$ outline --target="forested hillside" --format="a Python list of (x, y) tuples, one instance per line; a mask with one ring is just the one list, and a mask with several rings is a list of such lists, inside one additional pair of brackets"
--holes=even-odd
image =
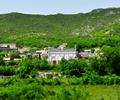
[(0, 17), (0, 42), (14, 42), (20, 45), (26, 45), (33, 46), (44, 47), (50, 45), (58, 45), (62, 43), (63, 42), (68, 42), (69, 46), (74, 46), (72, 45), (80, 41), (81, 39), (81, 37), (91, 37), (111, 35), (115, 35), (120, 33), (120, 8), (111, 8), (107, 9), (97, 9), (92, 11), (88, 13), (81, 13), (73, 15), (66, 15), (62, 14), (52, 15), (33, 15), (17, 13), (1, 14)]

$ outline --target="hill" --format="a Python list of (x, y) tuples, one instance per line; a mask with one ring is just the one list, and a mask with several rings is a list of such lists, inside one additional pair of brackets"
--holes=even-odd
[(120, 8), (109, 8), (107, 9), (97, 9), (92, 11), (88, 13), (82, 13), (71, 15), (58, 14), (54, 15), (34, 15), (17, 13), (1, 14), (0, 17), (0, 37), (1, 43), (6, 42), (12, 42), (16, 43), (20, 45), (26, 45), (33, 46), (44, 47), (50, 45), (58, 45), (62, 43), (63, 42), (68, 42), (70, 45), (71, 46), (81, 39), (81, 37), (89, 37), (102, 36), (110, 34), (117, 34), (117, 36), (120, 32)]

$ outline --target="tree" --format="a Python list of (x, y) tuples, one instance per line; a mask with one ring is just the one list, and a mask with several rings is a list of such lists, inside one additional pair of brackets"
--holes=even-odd
[(82, 75), (82, 73), (86, 72), (85, 71), (85, 67), (86, 69), (87, 65), (86, 61), (82, 60), (70, 60), (68, 61), (63, 59), (60, 63), (61, 70), (64, 74), (73, 76), (77, 76), (78, 77)]
[(105, 68), (108, 74), (110, 74), (114, 73), (118, 75), (120, 75), (120, 47), (113, 47), (107, 46), (103, 46), (101, 50), (102, 54), (101, 55), (101, 62), (104, 67), (105, 65)]
[(88, 70), (90, 70), (92, 72), (96, 72), (100, 75), (106, 75), (107, 73), (106, 68), (102, 63), (104, 62), (100, 62), (102, 61), (96, 57), (92, 57), (94, 58), (90, 58), (89, 61), (89, 66)]
[(35, 77), (36, 76), (38, 71), (41, 70), (48, 70), (52, 69), (52, 68), (46, 60), (34, 59), (26, 59), (22, 60), (19, 64), (20, 69), (19, 67), (18, 72), (19, 77), (24, 78)]
[(20, 68), (18, 70), (18, 74), (20, 78), (29, 78), (30, 76), (31, 71), (35, 68), (34, 67), (32, 63), (32, 60), (28, 59), (25, 59), (21, 61), (19, 65)]

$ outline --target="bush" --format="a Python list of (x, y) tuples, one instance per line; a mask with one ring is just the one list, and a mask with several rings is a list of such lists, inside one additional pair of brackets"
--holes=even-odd
[(104, 82), (103, 84), (111, 85), (116, 84), (120, 84), (120, 77), (114, 74), (113, 75), (109, 75), (102, 77)]
[(20, 78), (26, 78), (30, 77), (30, 75), (31, 71), (35, 68), (34, 67), (32, 63), (32, 60), (30, 59), (24, 59), (26, 60), (22, 60), (19, 64), (19, 68), (20, 67), (18, 70), (18, 72), (17, 72)]
[(10, 54), (10, 59), (13, 60), (15, 59), (13, 58), (20, 58), (19, 54), (21, 54), (17, 51), (12, 51)]
[(88, 97), (89, 93), (85, 90), (84, 89), (84, 88), (72, 86), (58, 86), (60, 87), (54, 86), (44, 86), (44, 87), (36, 82), (33, 82), (28, 84), (24, 82), (20, 81), (20, 82), (13, 85), (9, 85), (9, 87), (4, 87), (0, 89), (0, 99), (3, 100), (7, 100), (5, 99), (12, 100), (42, 100), (40, 99), (45, 100), (67, 100), (65, 99), (72, 100), (77, 100), (75, 99), (86, 100)]
[(51, 70), (52, 68), (52, 66), (46, 61), (48, 60), (42, 59), (44, 60), (35, 59), (31, 61), (33, 62), (32, 63), (35, 68), (39, 70)]
[(16, 71), (14, 67), (10, 66), (0, 66), (0, 75), (8, 76), (11, 75), (15, 75), (16, 73)]
[(63, 59), (60, 63), (61, 70), (64, 74), (72, 76), (77, 76), (78, 77), (82, 76), (83, 72), (84, 73), (87, 66), (87, 64), (84, 60), (80, 59), (82, 60), (70, 60), (68, 61)]
[(46, 60), (32, 59), (26, 59), (22, 60), (19, 64), (20, 69), (19, 67), (18, 72), (19, 77), (23, 78), (36, 77), (38, 71), (41, 70), (48, 70), (52, 69), (52, 67)]

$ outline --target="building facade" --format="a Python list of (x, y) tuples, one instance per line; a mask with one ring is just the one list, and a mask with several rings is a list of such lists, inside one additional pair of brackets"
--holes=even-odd
[(55, 49), (57, 50), (53, 49), (55, 50), (48, 50), (48, 61), (53, 64), (58, 64), (63, 58), (67, 60), (74, 59), (78, 58), (77, 57), (77, 51), (73, 49), (72, 50), (68, 49), (70, 50), (61, 50)]

